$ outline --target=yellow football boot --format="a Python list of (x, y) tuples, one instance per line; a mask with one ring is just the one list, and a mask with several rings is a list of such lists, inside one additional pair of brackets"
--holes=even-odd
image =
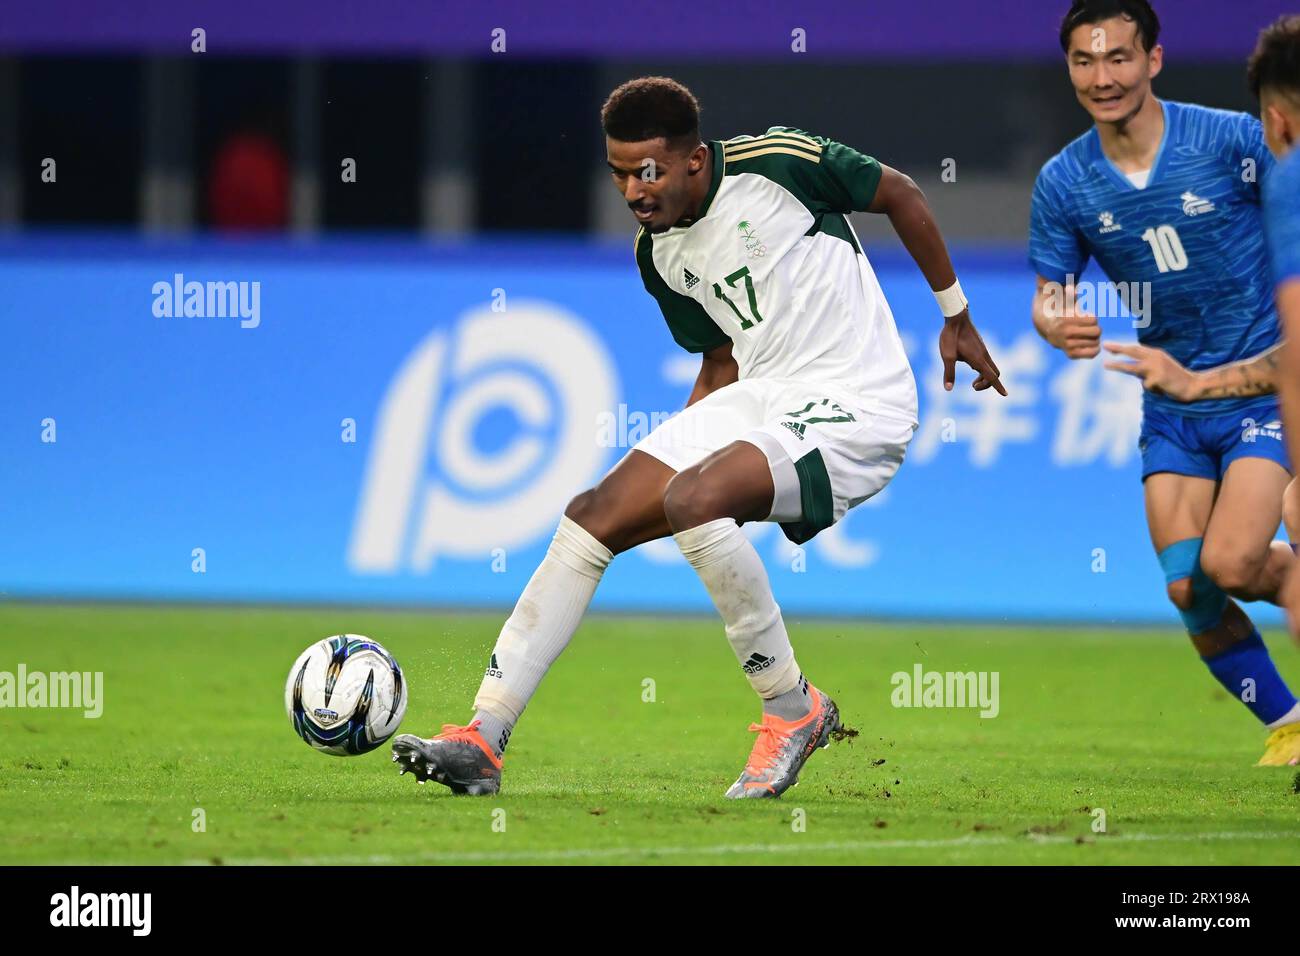
[(1300, 723), (1291, 723), (1275, 729), (1267, 739), (1265, 751), (1256, 766), (1300, 766)]

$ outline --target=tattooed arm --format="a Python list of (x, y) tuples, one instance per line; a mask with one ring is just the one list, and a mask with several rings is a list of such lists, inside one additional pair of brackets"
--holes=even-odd
[(1146, 389), (1166, 395), (1180, 402), (1265, 395), (1277, 392), (1278, 372), (1282, 347), (1280, 343), (1252, 358), (1201, 371), (1192, 371), (1185, 368), (1163, 350), (1146, 346), (1107, 342), (1103, 345), (1109, 353), (1129, 358), (1135, 361), (1107, 361), (1105, 368), (1132, 375), (1141, 379)]

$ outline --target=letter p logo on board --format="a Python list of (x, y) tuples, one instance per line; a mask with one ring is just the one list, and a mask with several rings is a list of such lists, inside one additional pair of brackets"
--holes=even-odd
[[(603, 344), (571, 313), (548, 303), (524, 302), (501, 314), (485, 307), (464, 314), (451, 330), (434, 330), (415, 349), (398, 370), (382, 399), (348, 554), (348, 564), (354, 572), (393, 575), (405, 570), (427, 573), (438, 556), (476, 560), (493, 547), (521, 548), (552, 527), (568, 496), (596, 475), (609, 452), (592, 439), (590, 422), (613, 405), (618, 389), (616, 370)], [(496, 440), (486, 448), (485, 435)]]

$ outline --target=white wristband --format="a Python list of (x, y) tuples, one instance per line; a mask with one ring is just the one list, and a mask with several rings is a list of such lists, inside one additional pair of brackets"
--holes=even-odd
[(959, 281), (954, 281), (953, 285), (947, 289), (937, 292), (932, 292), (945, 318), (950, 318), (956, 316), (966, 309), (968, 302), (962, 291)]

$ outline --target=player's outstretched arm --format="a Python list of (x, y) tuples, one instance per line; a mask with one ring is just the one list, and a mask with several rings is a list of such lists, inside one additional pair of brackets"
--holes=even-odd
[(728, 342), (703, 354), (701, 368), (687, 403), (688, 407), (713, 392), (738, 380), (738, 366), (732, 354), (732, 343)]
[[(976, 391), (992, 387), (1005, 396), (1007, 392), (1000, 380), (1000, 373), (971, 319), (962, 297), (946, 246), (924, 193), (910, 177), (882, 164), (881, 177), (868, 211), (887, 215), (896, 233), (924, 275), (945, 313), (945, 324), (940, 336), (940, 350), (944, 365), (944, 386), (951, 391), (955, 380), (955, 365), (960, 360), (978, 373), (973, 386)], [(944, 304), (956, 300), (956, 305), (950, 308)]]
[(1200, 371), (1188, 370), (1166, 352), (1160, 349), (1136, 344), (1106, 342), (1103, 347), (1111, 354), (1128, 358), (1133, 361), (1112, 360), (1105, 363), (1106, 368), (1138, 377), (1146, 389), (1183, 402), (1265, 395), (1277, 391), (1284, 344), (1279, 344), (1251, 358)]
[(1032, 307), (1032, 317), (1035, 328), (1046, 342), (1064, 352), (1072, 359), (1089, 359), (1097, 356), (1100, 351), (1101, 330), (1096, 316), (1077, 308), (1075, 288), (1071, 283), (1065, 285), (1050, 281), (1040, 275), (1037, 279), (1037, 288)]

